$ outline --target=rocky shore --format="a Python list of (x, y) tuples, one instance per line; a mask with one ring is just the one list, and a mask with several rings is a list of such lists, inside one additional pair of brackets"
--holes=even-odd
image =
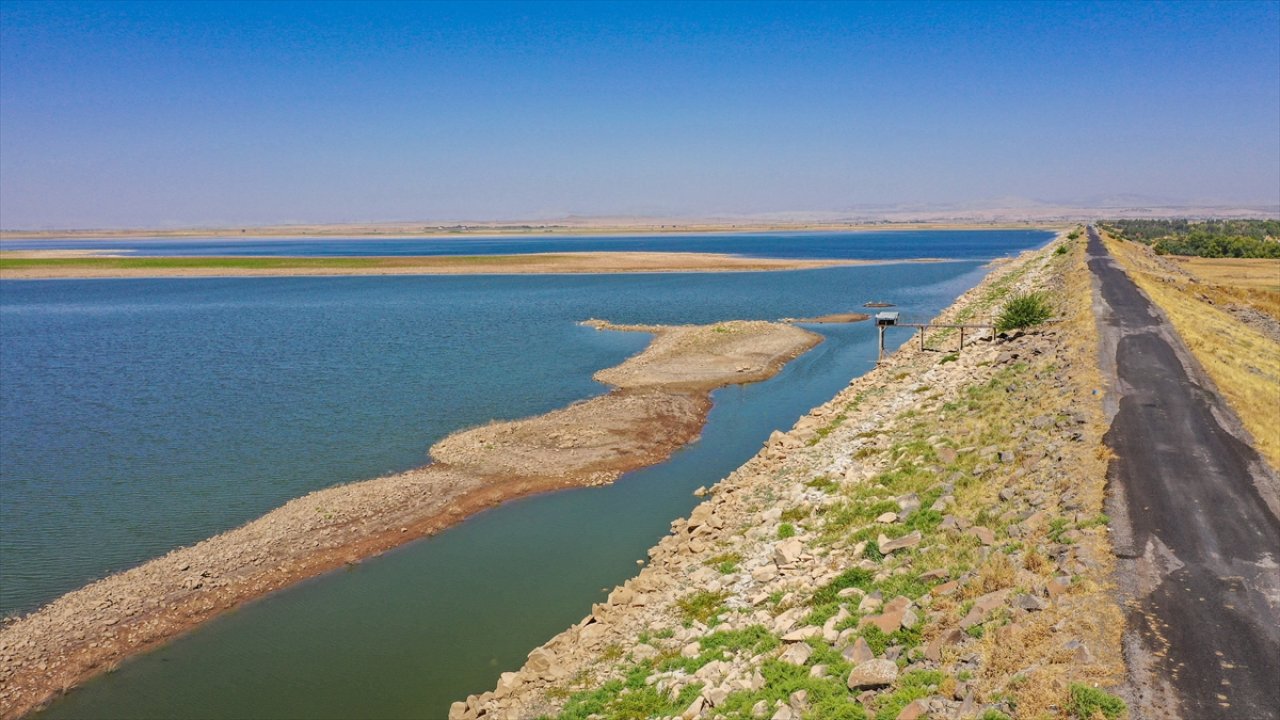
[(625, 472), (659, 462), (698, 437), (710, 406), (709, 392), (720, 386), (766, 379), (821, 340), (821, 336), (789, 324), (738, 320), (713, 325), (621, 327), (595, 321), (596, 328), (646, 331), (655, 334), (647, 349), (618, 366), (601, 371), (595, 378), (614, 387), (609, 393), (533, 418), (493, 423), (453, 434), (431, 447), (432, 464), (408, 472), (326, 489), (303, 496), (243, 526), (70, 592), (35, 612), (0, 625), (0, 718), (18, 718), (90, 677), (246, 601), (438, 531), (499, 502), (543, 491), (611, 482)]
[(958, 353), (958, 336), (933, 332), (924, 351), (913, 342), (784, 433), (775, 433), (756, 457), (704, 493), (708, 498), (650, 550), (647, 566), (574, 625), (531, 652), (524, 666), (502, 674), (493, 690), (455, 702), (450, 720), (537, 718), (666, 718), (845, 719), (1120, 717), (1124, 705), (1105, 690), (1123, 683), (1122, 615), (1111, 589), (1112, 558), (1103, 503), (1106, 455), (1096, 333), (1082, 243), (1060, 236), (1054, 244), (1002, 265), (939, 318), (951, 322), (984, 320), (1014, 291), (1045, 290), (1058, 308), (1059, 319), (1034, 331), (972, 342)]

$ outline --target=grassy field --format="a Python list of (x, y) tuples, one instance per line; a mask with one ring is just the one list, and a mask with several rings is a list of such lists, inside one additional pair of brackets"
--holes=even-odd
[(1176, 268), (1185, 268), (1197, 281), (1184, 272), (1172, 272), (1144, 246), (1112, 239), (1103, 234), (1109, 248), (1136, 283), (1160, 307), (1254, 438), (1257, 448), (1274, 468), (1280, 468), (1280, 428), (1277, 405), (1280, 400), (1280, 343), (1237, 320), (1225, 307), (1243, 303), (1280, 320), (1280, 293), (1250, 285), (1248, 277), (1234, 285), (1233, 276), (1258, 276), (1277, 266), (1274, 260), (1224, 260), (1178, 259)]

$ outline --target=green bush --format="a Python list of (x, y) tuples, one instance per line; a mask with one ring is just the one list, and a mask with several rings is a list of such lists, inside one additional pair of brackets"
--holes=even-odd
[(1052, 317), (1052, 310), (1044, 293), (1038, 292), (1014, 295), (1006, 302), (997, 321), (995, 328), (997, 332), (1004, 332), (1015, 329), (1028, 327), (1040, 324)]
[(1068, 253), (1068, 249), (1066, 245), (1060, 245), (1056, 248), (1055, 253), (1057, 255), (1064, 255)]
[(1070, 685), (1070, 703), (1068, 708), (1075, 718), (1079, 720), (1093, 720), (1099, 712), (1108, 720), (1116, 720), (1126, 709), (1125, 703), (1120, 699), (1102, 690), (1079, 684)]

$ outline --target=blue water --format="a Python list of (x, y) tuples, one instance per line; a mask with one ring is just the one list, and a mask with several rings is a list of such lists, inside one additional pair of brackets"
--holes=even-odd
[(986, 259), (1044, 244), (1053, 234), (1040, 230), (896, 230), (892, 231), (760, 233), (623, 236), (541, 236), (398, 239), (304, 238), (300, 239), (222, 238), (160, 239), (20, 240), (0, 242), (0, 250), (61, 249), (89, 249), (149, 256), (357, 256), (515, 254), (543, 252), (630, 251), (707, 252), (747, 255), (752, 257), (894, 259), (937, 257), (957, 259)]
[[(430, 444), (450, 431), (489, 420), (536, 414), (603, 391), (589, 376), (642, 348), (643, 335), (591, 331), (576, 323), (589, 316), (643, 324), (812, 315), (857, 309), (867, 299), (895, 301), (908, 316), (929, 318), (985, 273), (977, 261), (751, 274), (225, 279), (0, 282), (0, 593), (5, 611), (28, 609), (92, 579), (249, 520), (305, 491), (420, 465)], [(508, 504), (442, 534), (245, 607), (74, 692), (50, 710), (49, 717), (438, 717), (453, 698), (490, 687), (500, 671), (518, 667), (526, 651), (585, 614), (605, 589), (627, 577), (670, 521), (693, 507), (692, 488), (717, 481), (755, 452), (761, 441), (871, 367), (875, 329), (867, 324), (816, 327), (827, 339), (768, 382), (719, 390), (704, 437), (665, 464), (629, 475), (609, 488), (557, 493)], [(919, 247), (921, 255), (945, 256), (949, 247), (940, 241)]]

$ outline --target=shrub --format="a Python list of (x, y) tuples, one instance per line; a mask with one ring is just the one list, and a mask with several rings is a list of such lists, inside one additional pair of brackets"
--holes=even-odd
[(996, 331), (1001, 332), (1038, 325), (1049, 319), (1052, 315), (1052, 310), (1044, 293), (1038, 292), (1015, 295), (1007, 301), (996, 323)]
[(1116, 720), (1126, 709), (1125, 703), (1120, 699), (1102, 690), (1079, 684), (1071, 684), (1070, 689), (1070, 699), (1069, 710), (1077, 720), (1093, 720), (1099, 713), (1107, 720)]
[(1068, 249), (1066, 245), (1060, 245), (1056, 248), (1055, 253), (1057, 255), (1064, 255), (1068, 253)]

